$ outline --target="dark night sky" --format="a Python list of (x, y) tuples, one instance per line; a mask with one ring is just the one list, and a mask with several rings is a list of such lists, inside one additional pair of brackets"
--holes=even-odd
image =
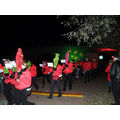
[[(2, 40), (2, 41), (4, 44), (4, 40), (7, 40), (9, 44), (11, 41), (15, 40), (15, 44), (17, 44), (18, 41), (21, 41), (20, 46), (24, 40), (24, 45), (28, 45), (28, 44), (33, 46), (45, 44), (49, 44), (53, 41), (58, 39), (60, 34), (61, 30), (60, 26), (56, 19), (56, 16), (38, 15), (39, 16), (32, 15), (34, 16), (29, 16), (25, 15), (27, 16), (0, 16), (0, 28), (2, 32), (1, 33), (0, 38), (4, 39)], [(29, 40), (29, 44), (28, 42)]]
[[(8, 57), (16, 53), (17, 52), (17, 48), (21, 47), (23, 49), (23, 53), (26, 50), (29, 54), (35, 52), (33, 53), (38, 54), (38, 50), (40, 55), (44, 54), (44, 52), (45, 49), (47, 52), (47, 48), (51, 48), (56, 46), (57, 45), (62, 45), (67, 43), (69, 41), (62, 39), (64, 38), (60, 37), (61, 33), (63, 33), (63, 28), (57, 20), (55, 15), (36, 15), (38, 16), (33, 15), (27, 16), (29, 15), (20, 16), (22, 15), (15, 16), (17, 15), (11, 16), (0, 16), (0, 31), (1, 29), (0, 36), (0, 40), (1, 44), (0, 49), (0, 53), (2, 57)], [(42, 47), (44, 50), (41, 50)]]

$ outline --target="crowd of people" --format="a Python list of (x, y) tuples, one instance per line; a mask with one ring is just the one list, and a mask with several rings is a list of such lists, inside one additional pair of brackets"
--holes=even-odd
[[(39, 86), (36, 81), (37, 79), (37, 69), (36, 65), (30, 63), (30, 61), (28, 62), (24, 60), (23, 61), (21, 70), (17, 70), (16, 66), (15, 65), (15, 61), (11, 61), (7, 59), (5, 60), (4, 60), (3, 64), (0, 64), (0, 93), (3, 93), (7, 99), (8, 105), (14, 105), (12, 104), (19, 105), (32, 105), (36, 104), (27, 100), (28, 96), (31, 95), (32, 88), (32, 84), (34, 86), (36, 90), (39, 90)], [(98, 64), (97, 60), (94, 58), (90, 61), (87, 57), (84, 61), (79, 59), (77, 62), (71, 61), (70, 61), (66, 64), (65, 62), (59, 61), (55, 68), (53, 64), (54, 63), (49, 63), (46, 61), (43, 62), (41, 70), (43, 75), (42, 84), (42, 88), (46, 87), (45, 86), (46, 80), (49, 84), (50, 88), (50, 93), (48, 98), (51, 99), (53, 98), (54, 88), (56, 83), (57, 83), (58, 93), (58, 97), (62, 97), (62, 91), (66, 91), (67, 89), (72, 90), (72, 82), (74, 79), (81, 78), (82, 75), (84, 78), (84, 82), (85, 84), (90, 82), (91, 80), (96, 79)], [(120, 105), (120, 64), (119, 57), (115, 55), (116, 56), (112, 56), (113, 60), (111, 58), (108, 65), (105, 70), (105, 71), (108, 75), (107, 80), (108, 78), (108, 92), (112, 92), (114, 97), (115, 103), (112, 103), (112, 105)], [(61, 88), (61, 81), (63, 81), (63, 88)], [(10, 64), (14, 62), (14, 65)]]
[[(3, 92), (7, 100), (9, 105), (15, 104), (18, 105), (22, 104), (25, 105), (31, 105), (36, 104), (28, 101), (27, 100), (28, 96), (31, 94), (32, 86), (33, 85), (37, 91), (38, 89), (39, 91), (39, 86), (36, 81), (37, 75), (37, 69), (36, 65), (32, 64), (29, 67), (26, 61), (23, 61), (22, 65), (22, 69), (19, 71), (17, 71), (16, 67), (10, 67), (12, 68), (6, 67), (11, 61), (7, 59), (6, 59), (3, 64), (4, 65), (0, 64), (0, 70), (4, 70), (0, 72), (0, 84), (2, 89), (3, 87)], [(84, 82), (85, 84), (96, 78), (97, 63), (96, 59), (92, 59), (92, 61), (89, 61), (87, 57), (86, 59), (83, 63), (83, 61), (79, 59), (77, 62), (71, 61), (70, 60), (67, 64), (65, 63), (58, 62), (57, 66), (55, 68), (47, 63), (46, 61), (43, 63), (42, 68), (41, 70), (43, 74), (42, 87), (43, 88), (45, 87), (45, 83), (47, 80), (50, 86), (50, 94), (48, 98), (51, 99), (53, 98), (53, 94), (55, 85), (55, 83), (57, 83), (58, 93), (58, 97), (61, 97), (62, 95), (62, 91), (66, 91), (68, 84), (68, 89), (71, 90), (72, 90), (72, 83), (73, 79), (77, 79), (78, 78), (82, 75), (86, 77), (85, 78)], [(61, 88), (61, 80), (63, 80), (63, 88)]]
[[(4, 64), (0, 64), (0, 93), (3, 93), (7, 99), (8, 105), (14, 105), (12, 104), (19, 105), (33, 105), (36, 103), (29, 102), (27, 99), (29, 95), (31, 95), (32, 88), (32, 84), (34, 86), (36, 90), (39, 90), (39, 86), (36, 81), (37, 79), (37, 69), (36, 65), (30, 63), (30, 61), (28, 62), (24, 60), (23, 61), (21, 70), (17, 70), (16, 66), (15, 65), (15, 61), (10, 61), (9, 59), (5, 59), (3, 63)], [(55, 68), (53, 64), (54, 63), (49, 63), (46, 61), (43, 62), (41, 70), (43, 75), (42, 84), (42, 88), (46, 87), (45, 86), (46, 80), (49, 84), (50, 88), (50, 93), (48, 98), (51, 99), (53, 98), (54, 88), (56, 83), (57, 83), (58, 93), (58, 97), (62, 97), (62, 91), (66, 91), (67, 89), (72, 90), (72, 83), (73, 79), (81, 78), (82, 75), (84, 78), (84, 82), (85, 84), (90, 82), (91, 80), (96, 79), (98, 64), (97, 60), (94, 58), (90, 61), (87, 57), (84, 61), (79, 59), (77, 62), (71, 61), (70, 61), (66, 64), (65, 62), (59, 61)], [(112, 105), (120, 105), (120, 64), (119, 57), (115, 55), (111, 57), (114, 59), (110, 59), (109, 63), (105, 70), (105, 71), (108, 75), (107, 80), (108, 78), (108, 92), (112, 92), (114, 97), (115, 103), (112, 103)], [(63, 88), (61, 88), (61, 81), (63, 81)]]
[[(18, 48), (18, 49), (15, 60), (13, 61), (8, 60), (10, 59), (4, 59), (1, 61), (0, 68), (0, 93), (4, 94), (8, 103), (8, 105), (14, 105), (12, 104), (19, 105), (35, 105), (35, 103), (28, 101), (27, 98), (31, 95), (32, 87), (32, 86), (36, 87), (34, 88), (39, 91), (39, 87), (40, 87), (37, 83), (37, 75), (40, 73), (37, 73), (37, 66), (29, 61), (24, 60), (23, 58), (24, 56), (21, 48)], [(69, 52), (67, 52), (64, 60), (59, 60), (60, 53), (55, 53), (55, 57), (52, 62), (43, 61), (43, 64), (39, 64), (39, 67), (41, 67), (41, 71), (43, 75), (42, 84), (42, 88), (46, 87), (45, 86), (46, 80), (49, 84), (50, 91), (48, 99), (52, 99), (53, 98), (54, 88), (55, 88), (55, 84), (57, 84), (58, 92), (58, 97), (62, 97), (62, 91), (66, 91), (67, 89), (72, 90), (72, 86), (73, 80), (80, 79), (82, 75), (85, 78), (83, 79), (85, 84), (89, 83), (91, 80), (95, 80), (96, 78), (97, 71), (98, 67), (98, 61), (94, 58), (91, 59), (87, 58), (84, 60), (78, 59), (77, 61), (71, 60), (70, 62), (69, 57)], [(120, 65), (119, 56), (115, 55), (109, 60), (109, 63), (105, 70), (107, 74), (108, 86), (108, 93), (112, 92), (114, 97), (115, 103), (112, 103), (112, 105), (120, 105)], [(62, 89), (61, 85), (62, 86), (64, 87)], [(63, 83), (63, 85), (60, 84)]]

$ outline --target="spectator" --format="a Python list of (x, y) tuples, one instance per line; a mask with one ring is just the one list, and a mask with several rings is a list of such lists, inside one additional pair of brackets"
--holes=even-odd
[(110, 71), (110, 75), (112, 82), (112, 90), (115, 102), (116, 103), (110, 103), (113, 105), (120, 105), (120, 63), (119, 58), (116, 54), (115, 56), (112, 56), (113, 60), (113, 61)]

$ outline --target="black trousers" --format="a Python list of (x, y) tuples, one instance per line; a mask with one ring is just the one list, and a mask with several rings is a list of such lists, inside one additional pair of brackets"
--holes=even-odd
[(96, 73), (97, 70), (95, 69), (93, 70), (91, 70), (91, 80), (96, 79), (96, 75), (97, 71)]
[(67, 83), (69, 82), (69, 90), (73, 89), (72, 88), (72, 82), (73, 74), (72, 73), (66, 74), (68, 75), (64, 74), (63, 82), (64, 80), (63, 90), (65, 91), (67, 87)]
[(45, 85), (46, 79), (50, 85), (51, 80), (50, 82), (51, 75), (47, 74), (44, 74), (43, 77), (42, 86), (44, 89)]
[(32, 77), (32, 83), (36, 90), (40, 89), (39, 88), (39, 87), (36, 82), (37, 78), (36, 80), (36, 77)]
[(60, 78), (56, 80), (51, 79), (50, 90), (50, 97), (53, 97), (53, 95), (55, 84), (57, 84), (58, 91), (58, 95), (59, 97), (62, 93), (61, 92), (61, 79)]
[(120, 104), (120, 82), (112, 82), (112, 90), (115, 102), (115, 103)]
[(85, 74), (85, 81), (84, 82), (86, 83), (90, 81), (91, 77), (91, 71), (86, 71)]
[(15, 104), (14, 103), (14, 96), (13, 87), (15, 87), (11, 84), (10, 83), (6, 84), (4, 82), (4, 94), (7, 100), (9, 105)]
[(15, 92), (15, 104), (18, 105), (22, 105), (20, 104), (25, 105), (30, 105), (30, 103), (31, 102), (27, 101), (28, 96), (30, 95), (31, 91), (27, 91), (26, 89), (20, 90), (16, 89), (14, 90)]
[(0, 81), (0, 93), (3, 93), (3, 86), (4, 86), (1, 78)]
[(76, 81), (76, 77), (77, 69), (74, 69), (73, 72), (73, 79), (75, 79)]

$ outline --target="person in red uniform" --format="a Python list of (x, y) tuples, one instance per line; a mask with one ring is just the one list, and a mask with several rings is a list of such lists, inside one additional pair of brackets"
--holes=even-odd
[(72, 75), (73, 71), (73, 63), (71, 62), (69, 62), (67, 66), (66, 64), (64, 71), (63, 70), (64, 74), (64, 78), (63, 81), (64, 79), (63, 91), (66, 91), (67, 85), (67, 80), (69, 83), (69, 90), (73, 89), (72, 88), (72, 83), (73, 73)]
[[(12, 73), (9, 68), (8, 70), (5, 66), (4, 69), (6, 69), (7, 72), (4, 71), (3, 74), (3, 78), (4, 90), (4, 94), (7, 100), (8, 104), (9, 105), (13, 105), (14, 103), (14, 97), (12, 93), (13, 89), (13, 85), (10, 83), (11, 79), (11, 75)], [(4, 65), (6, 66), (6, 64), (9, 64), (9, 60), (8, 59), (4, 61)]]
[(87, 57), (85, 61), (83, 64), (83, 69), (85, 73), (85, 79), (84, 83), (86, 83), (90, 81), (90, 77), (91, 73), (90, 74), (92, 66), (92, 65), (90, 61), (89, 61)]
[(110, 75), (110, 69), (113, 62), (112, 60), (109, 60), (109, 63), (105, 70), (105, 71), (107, 74), (108, 86), (108, 91), (110, 94), (111, 91), (112, 83)]
[(47, 80), (50, 85), (50, 70), (49, 72), (50, 69), (46, 63), (42, 69), (43, 75), (42, 88), (46, 87), (45, 86), (45, 81)]
[(32, 78), (32, 83), (36, 90), (40, 89), (39, 88), (39, 87), (36, 82), (37, 78), (36, 80), (37, 74), (37, 69), (36, 65), (32, 64), (32, 67), (31, 65), (30, 70)]
[(97, 62), (95, 58), (93, 58), (92, 61), (92, 65), (91, 76), (91, 80), (96, 79), (97, 70), (97, 66), (98, 66)]
[(15, 91), (14, 89), (15, 95), (15, 104), (18, 105), (22, 104), (23, 105), (34, 105), (34, 103), (27, 101), (27, 99), (31, 92), (31, 74), (28, 68), (27, 69), (27, 64), (24, 60), (22, 64), (22, 69), (21, 71), (17, 71), (17, 73), (15, 75), (15, 79), (10, 82), (15, 86)]
[(83, 61), (81, 60), (80, 59), (79, 64), (82, 68), (83, 66)]
[(62, 96), (61, 87), (61, 80), (63, 67), (59, 64), (58, 64), (56, 68), (54, 70), (52, 74), (51, 82), (50, 87), (50, 94), (48, 98), (51, 99), (53, 98), (53, 94), (55, 85), (55, 83), (57, 83), (58, 93), (58, 97), (61, 97)]

